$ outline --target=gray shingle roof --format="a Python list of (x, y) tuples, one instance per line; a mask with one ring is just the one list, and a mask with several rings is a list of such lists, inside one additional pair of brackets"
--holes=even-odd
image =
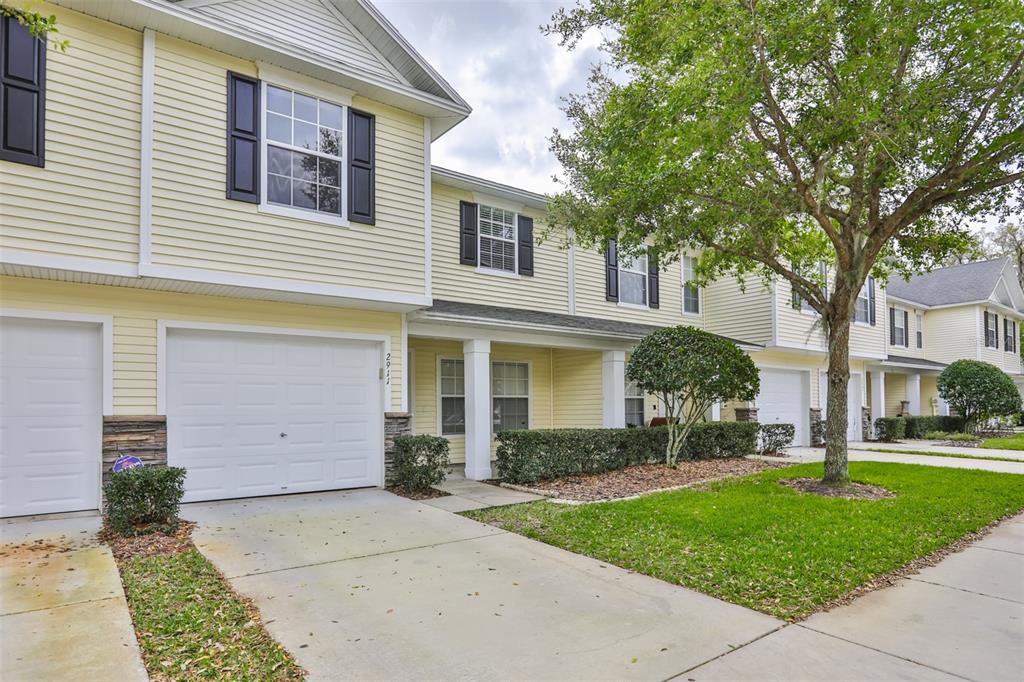
[(944, 369), (947, 365), (940, 362), (918, 358), (903, 356), (888, 355), (884, 363), (899, 365), (909, 365), (925, 368)]
[[(434, 299), (433, 306), (422, 311), (423, 318), (428, 320), (432, 317), (442, 316), (448, 319), (455, 317), (480, 320), (491, 320), (495, 322), (547, 327), (569, 331), (588, 333), (598, 336), (605, 334), (639, 339), (660, 327), (652, 325), (524, 309)], [(728, 339), (736, 343), (749, 346), (758, 346), (762, 345), (733, 339)]]
[(908, 282), (898, 277), (888, 281), (887, 292), (891, 296), (929, 306), (965, 303), (988, 299), (992, 293), (1007, 262), (1007, 257), (992, 260), (953, 266), (914, 276)]

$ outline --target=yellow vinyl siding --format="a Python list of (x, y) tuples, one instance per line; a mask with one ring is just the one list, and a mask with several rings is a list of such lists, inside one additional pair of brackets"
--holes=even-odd
[[(487, 204), (487, 199), (467, 191), (434, 182), (432, 186), (432, 282), (433, 296), (438, 299), (512, 307), (527, 307), (532, 310), (560, 313), (568, 313), (568, 251), (562, 248), (562, 241), (555, 233), (543, 240), (545, 227), (542, 212), (516, 207), (522, 214), (534, 219), (534, 275), (517, 277), (480, 271), (474, 266), (460, 264), (460, 201), (474, 202)], [(495, 202), (498, 208), (512, 208), (507, 201)]]
[(400, 410), (402, 382), (404, 378), (401, 343), (401, 314), (392, 313), (154, 291), (108, 286), (61, 282), (2, 276), (0, 280), (0, 302), (5, 307), (113, 315), (113, 363), (114, 415), (155, 414), (157, 409), (157, 320), (168, 320), (339, 331), (391, 336), (391, 410)]
[(885, 416), (890, 417), (894, 417), (899, 415), (902, 401), (907, 399), (907, 376), (903, 374), (886, 373), (885, 378)]
[(890, 302), (885, 311), (885, 323), (889, 325), (889, 308), (895, 308), (895, 314), (901, 316), (903, 312), (907, 312), (907, 322), (908, 346), (894, 345), (890, 343), (892, 337), (887, 328), (885, 340), (889, 354), (906, 357), (925, 358), (925, 348), (917, 349), (916, 338), (917, 327), (916, 315), (924, 311), (912, 307)]
[(925, 350), (927, 359), (948, 364), (959, 359), (977, 359), (979, 345), (984, 339), (978, 335), (983, 333), (979, 319), (980, 313), (977, 306), (961, 306), (930, 310), (926, 313), (925, 324)]
[[(817, 313), (794, 309), (792, 305), (792, 288), (787, 280), (780, 279), (776, 281), (777, 335), (779, 345), (793, 347), (826, 350), (827, 345), (822, 326)], [(851, 323), (849, 348), (851, 356), (882, 358), (886, 354), (887, 340), (887, 310), (883, 288), (876, 283), (875, 296), (875, 325), (857, 322)]]
[(598, 351), (590, 351), (563, 349), (553, 349), (554, 428), (599, 428), (603, 426), (603, 374), (602, 353)]
[(137, 262), (138, 246), (141, 107), (141, 33), (45, 3), (37, 8), (44, 15), (55, 14), (61, 38), (71, 41), (66, 53), (48, 47), (46, 77), (45, 168), (0, 161), (0, 248), (129, 263)]
[(155, 85), (152, 258), (154, 264), (407, 293), (423, 294), (425, 283), (424, 208), (425, 204), (423, 118), (355, 96), (352, 107), (376, 115), (376, 226), (353, 223), (344, 227), (261, 212), (256, 205), (225, 199), (225, 166), (226, 75), (229, 70), (256, 76), (255, 65), (173, 38), (158, 34)]
[(938, 392), (937, 385), (937, 375), (923, 375), (921, 378), (921, 415), (935, 415), (939, 414), (937, 407)]
[(727, 275), (709, 284), (703, 291), (704, 317), (708, 331), (738, 340), (755, 343), (766, 343), (771, 340), (772, 326), (772, 292), (758, 277), (751, 275), (744, 277), (745, 291), (741, 288), (735, 277)]
[(1020, 320), (1017, 321), (1018, 333), (1018, 352), (1012, 353), (1005, 351), (1004, 319), (1006, 319), (1005, 310), (996, 308), (982, 307), (978, 315), (982, 316), (982, 325), (984, 321), (983, 311), (998, 316), (997, 329), (999, 348), (985, 348), (984, 343), (984, 330), (982, 326), (981, 339), (981, 360), (992, 364), (1009, 373), (1020, 374), (1019, 346)]
[(605, 256), (597, 251), (578, 248), (575, 253), (575, 287), (576, 315), (617, 320), (650, 325), (669, 326), (684, 324), (704, 328), (704, 316), (682, 315), (682, 285), (680, 260), (661, 266), (659, 277), (659, 309), (647, 309), (617, 304), (606, 300), (605, 266)]

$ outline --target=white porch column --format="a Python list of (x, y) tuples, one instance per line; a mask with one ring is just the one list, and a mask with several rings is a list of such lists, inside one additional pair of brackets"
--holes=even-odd
[(490, 460), (491, 452), (492, 413), (491, 400), (490, 340), (465, 340), (464, 345), (465, 411), (466, 415), (465, 444), (466, 453), (465, 474), (466, 478), (474, 480), (484, 480), (492, 477)]
[(906, 387), (908, 406), (911, 415), (918, 416), (922, 414), (921, 405), (921, 374), (908, 374), (906, 377)]
[(625, 351), (605, 351), (602, 358), (603, 382), (603, 427), (608, 428), (625, 428)]
[(876, 419), (881, 418), (885, 416), (885, 371), (877, 371), (871, 373), (871, 420), (872, 422), (870, 431), (873, 435), (874, 429), (874, 423)]

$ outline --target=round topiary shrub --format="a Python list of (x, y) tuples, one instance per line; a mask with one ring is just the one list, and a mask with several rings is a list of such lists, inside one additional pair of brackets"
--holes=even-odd
[(939, 376), (937, 384), (939, 394), (965, 421), (965, 431), (974, 433), (980, 423), (990, 418), (1011, 415), (1021, 410), (1021, 394), (1011, 378), (999, 368), (988, 363), (974, 360), (958, 360), (949, 365)]

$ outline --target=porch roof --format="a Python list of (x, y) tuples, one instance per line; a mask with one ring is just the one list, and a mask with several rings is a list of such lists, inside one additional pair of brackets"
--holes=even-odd
[(941, 370), (948, 366), (945, 363), (919, 358), (904, 356), (889, 355), (881, 364), (885, 366), (916, 367), (914, 368)]
[[(534, 329), (543, 331), (581, 334), (637, 340), (660, 328), (657, 326), (613, 320), (516, 308), (434, 299), (431, 307), (409, 314), (415, 319), (426, 321), (483, 323), (500, 326), (508, 326), (520, 329)], [(729, 338), (729, 340), (743, 347), (759, 348), (763, 345)]]

